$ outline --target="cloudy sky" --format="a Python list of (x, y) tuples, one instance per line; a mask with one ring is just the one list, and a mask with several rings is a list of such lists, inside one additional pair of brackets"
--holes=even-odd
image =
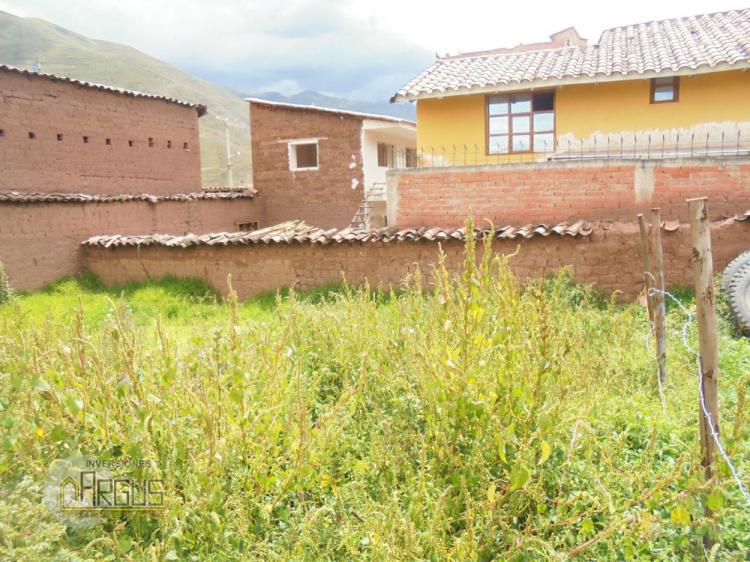
[(463, 0), (427, 2), (399, 0), (211, 0), (0, 0), (0, 9), (17, 15), (40, 17), (86, 36), (127, 44), (199, 76), (244, 92), (274, 90), (289, 94), (308, 89), (352, 99), (383, 100), (429, 64), (437, 53), (452, 53), (545, 40), (550, 34), (573, 24), (590, 42), (596, 42), (602, 29), (631, 23), (745, 7), (748, 1), (701, 0), (639, 0), (599, 3), (599, 9), (592, 9), (594, 2), (570, 0), (565, 2), (541, 0), (522, 2)]

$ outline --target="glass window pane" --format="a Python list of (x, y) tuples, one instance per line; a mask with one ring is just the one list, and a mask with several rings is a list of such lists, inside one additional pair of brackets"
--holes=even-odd
[(554, 148), (554, 135), (551, 133), (546, 133), (542, 134), (534, 134), (533, 144), (534, 142), (533, 148), (535, 152), (551, 152)]
[(674, 90), (672, 86), (664, 86), (656, 87), (654, 91), (654, 101), (670, 101), (674, 100)]
[(528, 133), (530, 130), (530, 116), (514, 116), (512, 119), (512, 126), (513, 134), (520, 133)]
[(527, 113), (531, 111), (531, 96), (528, 94), (520, 94), (511, 96), (511, 113)]
[(655, 80), (655, 84), (657, 87), (660, 86), (670, 86), (670, 87), (674, 85), (675, 79), (674, 77), (663, 77), (661, 78), (656, 78)]
[(497, 136), (495, 137), (490, 137), (489, 142), (489, 154), (499, 154), (508, 152), (508, 136)]
[(491, 135), (498, 134), (508, 134), (508, 116), (501, 116), (499, 117), (490, 117), (489, 122), (489, 132)]
[(508, 96), (491, 96), (489, 99), (489, 115), (508, 115)]
[(530, 135), (515, 135), (514, 133), (512, 140), (512, 150), (515, 152), (519, 152), (528, 151), (530, 148)]
[(540, 113), (538, 114), (534, 114), (534, 131), (539, 132), (554, 131), (554, 113)]
[(533, 97), (533, 111), (550, 111), (554, 109), (554, 92), (541, 92), (539, 93), (534, 93), (532, 97)]
[(314, 168), (318, 166), (317, 143), (312, 143), (310, 144), (299, 144), (295, 146), (296, 154), (296, 166), (298, 169), (307, 168)]

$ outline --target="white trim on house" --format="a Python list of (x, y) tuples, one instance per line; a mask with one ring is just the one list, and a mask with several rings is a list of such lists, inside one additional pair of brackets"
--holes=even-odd
[(245, 100), (251, 104), (255, 104), (307, 111), (311, 111), (341, 115), (346, 116), (383, 121), (408, 124), (416, 126), (416, 122), (406, 119), (396, 117), (346, 110), (308, 105), (270, 101), (257, 98), (245, 98)]
[[(315, 138), (309, 138), (307, 139), (297, 139), (285, 141), (278, 141), (281, 142), (286, 142), (288, 149), (288, 163), (290, 171), (295, 172), (318, 171), (320, 168), (319, 141), (321, 139)], [(314, 144), (316, 148), (316, 167), (297, 167), (297, 157), (296, 150), (293, 148), (299, 145), (309, 145)]]

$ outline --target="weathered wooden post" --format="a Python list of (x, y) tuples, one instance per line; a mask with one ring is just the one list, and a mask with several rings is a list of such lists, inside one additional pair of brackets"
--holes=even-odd
[(654, 318), (654, 310), (652, 288), (653, 290), (653, 279), (651, 274), (651, 270), (649, 254), (649, 235), (644, 216), (643, 214), (639, 214), (638, 218), (642, 248), (644, 288), (645, 286), (648, 316), (651, 328), (653, 328)]
[(661, 384), (665, 383), (667, 374), (666, 367), (666, 320), (665, 297), (664, 293), (665, 287), (663, 265), (663, 255), (661, 235), (661, 226), (660, 209), (654, 207), (651, 211), (651, 261), (655, 292), (653, 301), (654, 309), (654, 324), (656, 339), (658, 377)]
[(717, 327), (714, 302), (713, 271), (711, 243), (707, 207), (707, 198), (688, 199), (692, 240), (692, 258), (694, 270), (695, 295), (699, 342), (701, 403), (699, 405), (700, 433), (703, 462), (707, 480), (715, 476), (714, 465), (719, 435), (718, 386), (718, 360)]

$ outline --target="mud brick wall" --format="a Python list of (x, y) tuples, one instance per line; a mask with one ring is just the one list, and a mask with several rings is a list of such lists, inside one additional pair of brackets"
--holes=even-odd
[(12, 286), (20, 290), (36, 290), (61, 277), (80, 273), (83, 264), (80, 242), (92, 236), (110, 233), (126, 234), (162, 233), (179, 234), (236, 231), (238, 223), (261, 220), (256, 200), (229, 199), (225, 200), (162, 201), (154, 203), (140, 201), (101, 203), (21, 203), (0, 204), (0, 260), (5, 264)]
[[(364, 179), (362, 169), (362, 119), (351, 116), (250, 103), (250, 123), (253, 160), (253, 186), (262, 193), (265, 210), (264, 227), (290, 220), (301, 219), (308, 223), (325, 229), (347, 227), (351, 221), (363, 199)], [(290, 171), (287, 141), (295, 139), (318, 139), (319, 165), (317, 170)]]
[(133, 193), (168, 194), (200, 191), (201, 183), (198, 117), (196, 109), (161, 100), (138, 98), (48, 79), (40, 76), (32, 77), (0, 70), (0, 191), (77, 192), (106, 194)]
[[(242, 246), (201, 246), (189, 248), (171, 248), (154, 246), (105, 248), (86, 246), (84, 266), (110, 285), (118, 285), (128, 281), (169, 276), (202, 278), (223, 293), (227, 292), (227, 275), (231, 273), (233, 287), (242, 298), (291, 285), (304, 289), (341, 281), (343, 276), (351, 283), (397, 284), (418, 265), (425, 274), (437, 263), (439, 245), (435, 242), (350, 243), (321, 245), (299, 244), (266, 244)], [(551, 274), (568, 265), (577, 281), (594, 284), (605, 295), (615, 294), (622, 300), (633, 299), (642, 288), (640, 243), (637, 225), (633, 223), (597, 223), (590, 238), (553, 237), (495, 241), (494, 250), (501, 253), (520, 251), (510, 261), (513, 270), (521, 278), (538, 277)], [(691, 247), (689, 227), (682, 224), (676, 232), (663, 232), (666, 279), (669, 286), (692, 285)], [(747, 249), (750, 227), (747, 222), (714, 223), (712, 229), (714, 264), (717, 272), (742, 251)], [(456, 241), (442, 242), (448, 268), (455, 269), (462, 261), (463, 243)]]
[(637, 214), (655, 206), (660, 206), (665, 220), (688, 220), (685, 198), (709, 195), (713, 217), (728, 216), (750, 204), (750, 159), (707, 159), (630, 161), (550, 162), (442, 169), (434, 168), (388, 172), (389, 224), (404, 227), (460, 226), (471, 211), (480, 225), (484, 218), (491, 220), (497, 225), (556, 222), (580, 219), (634, 221)]

